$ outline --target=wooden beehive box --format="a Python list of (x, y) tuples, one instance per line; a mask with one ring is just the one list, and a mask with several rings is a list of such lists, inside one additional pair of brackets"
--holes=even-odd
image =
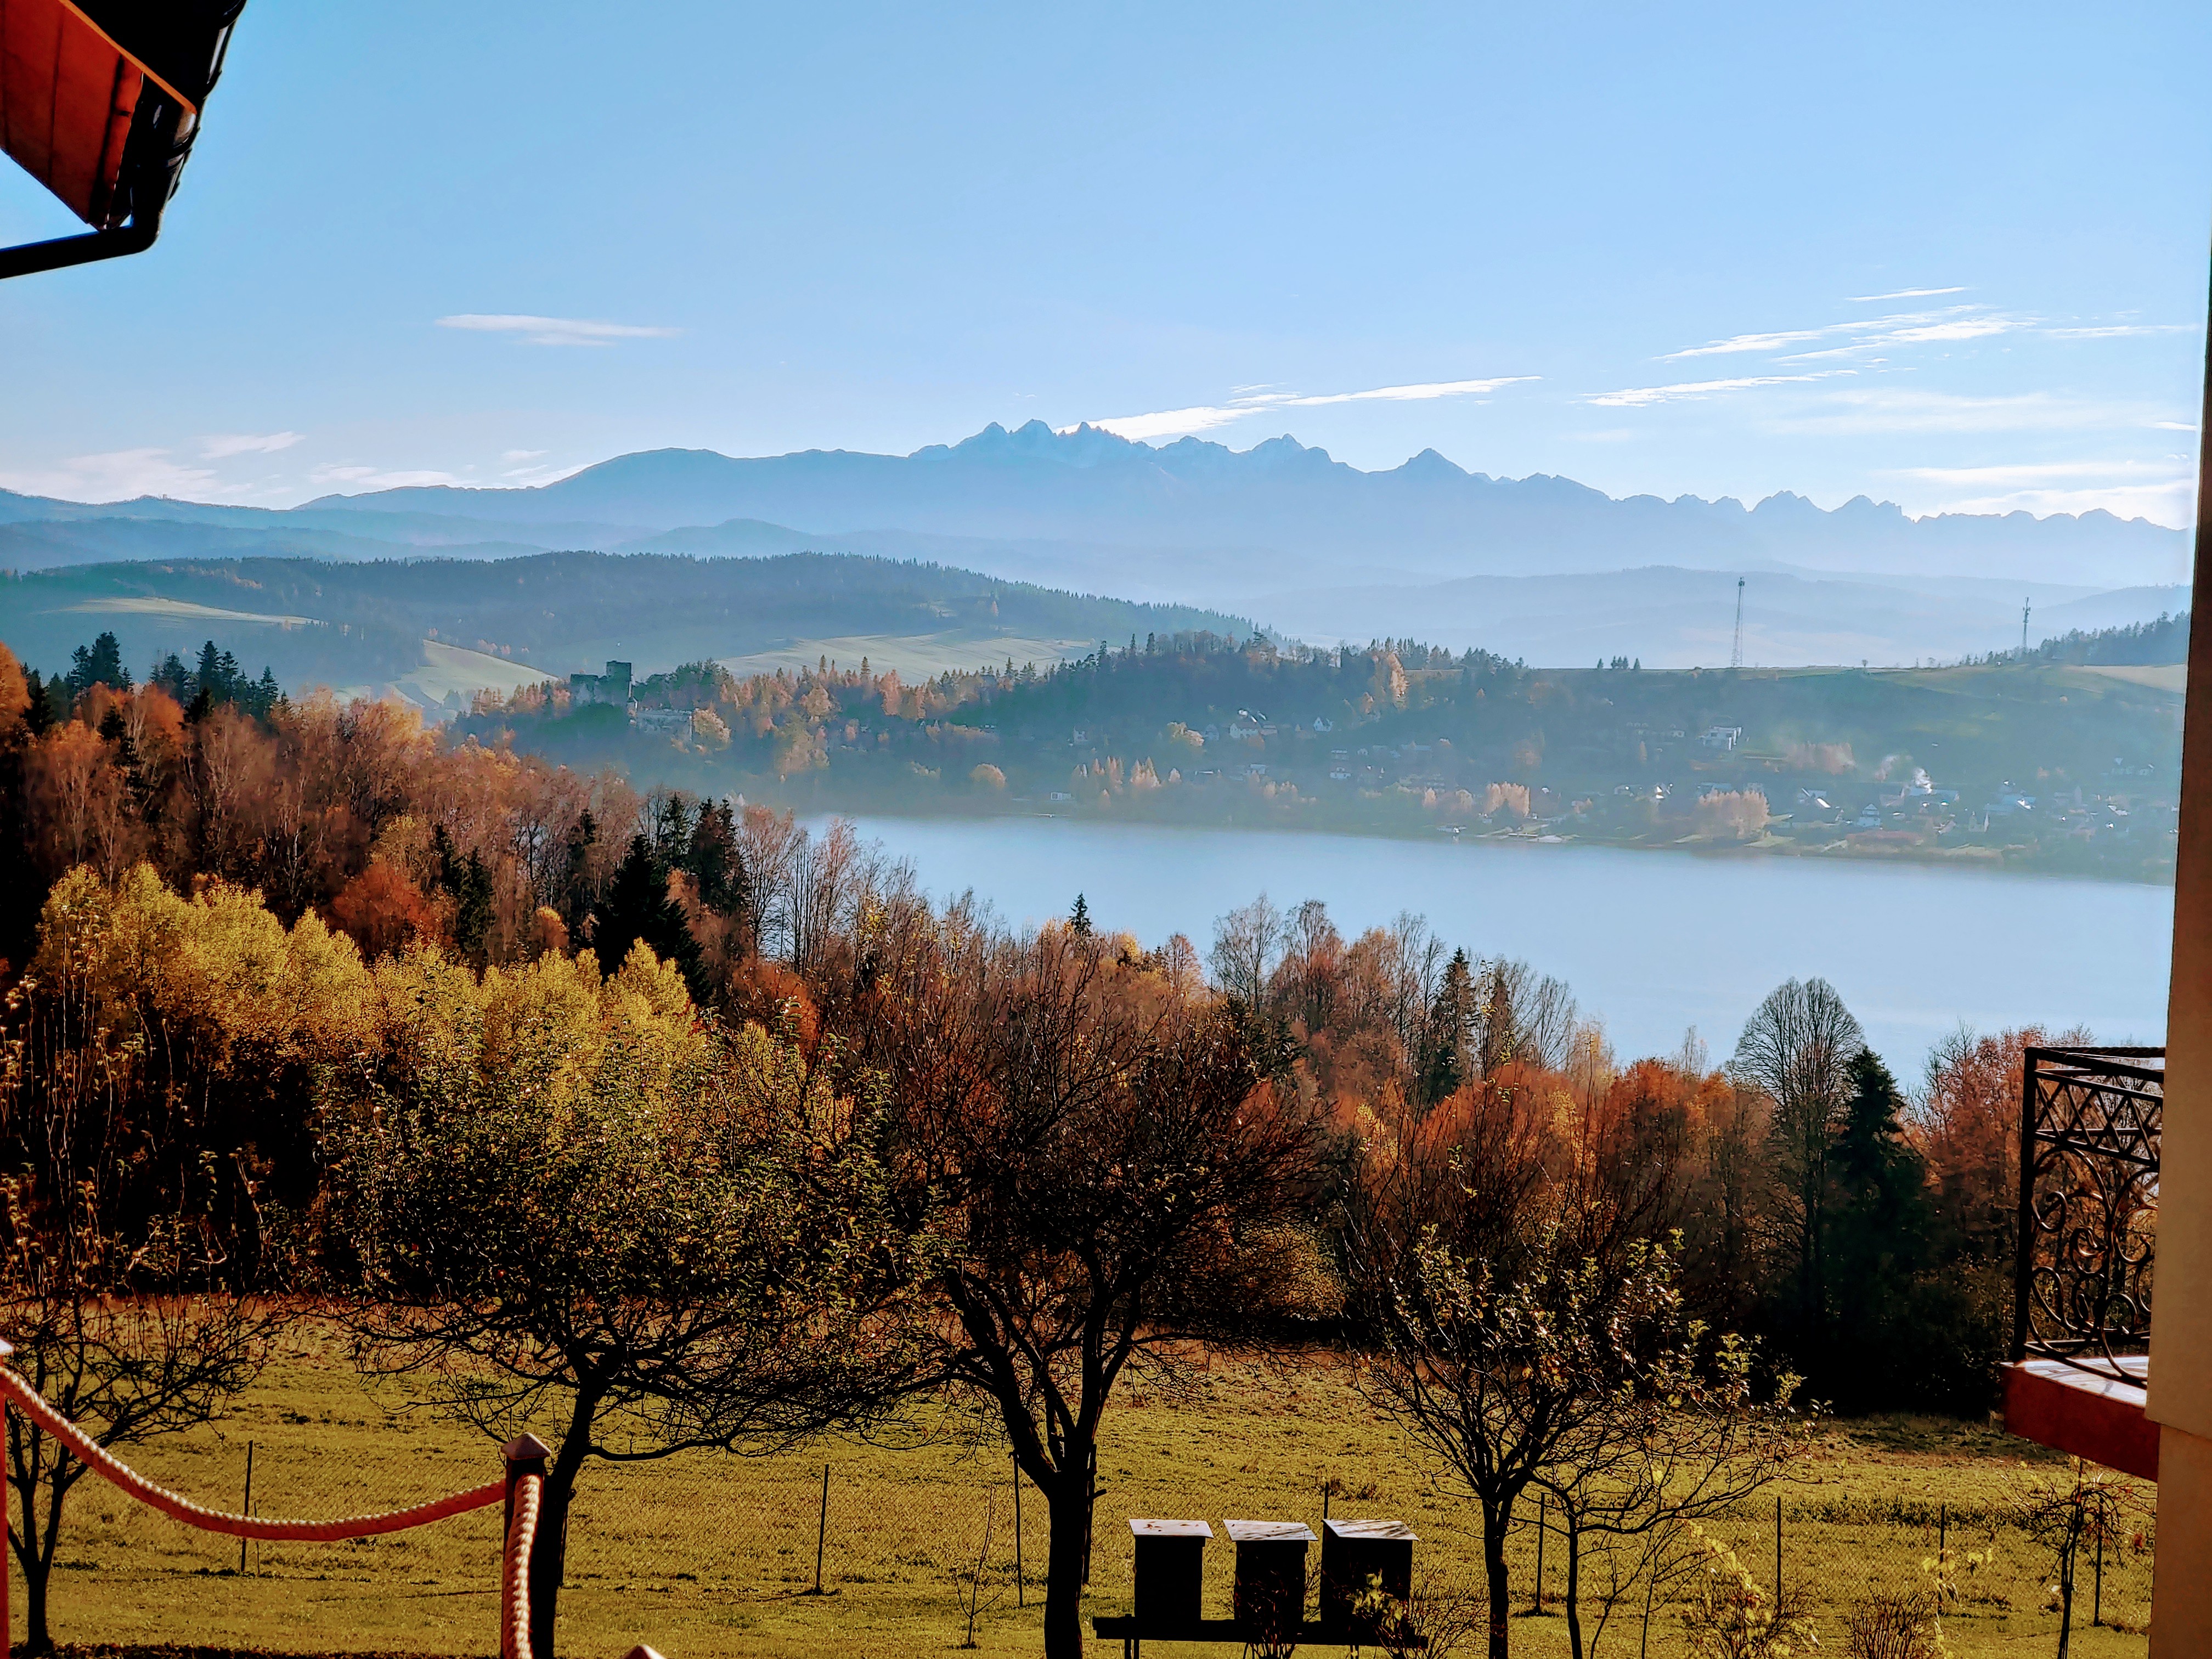
[(1129, 1522), (1133, 1541), (1133, 1612), (1140, 1635), (1163, 1635), (1195, 1626), (1200, 1616), (1204, 1544), (1212, 1536), (1209, 1525), (1202, 1520), (1166, 1519), (1132, 1519)]
[(1315, 1534), (1303, 1522), (1229, 1519), (1224, 1524), (1236, 1547), (1233, 1615), (1250, 1641), (1251, 1632), (1295, 1633), (1303, 1625), (1305, 1592), (1305, 1559)]
[(1372, 1578), (1380, 1590), (1401, 1602), (1411, 1597), (1412, 1551), (1417, 1538), (1402, 1522), (1388, 1518), (1325, 1521), (1322, 1557), (1321, 1622), (1329, 1632), (1376, 1638), (1376, 1620), (1357, 1617), (1353, 1607)]

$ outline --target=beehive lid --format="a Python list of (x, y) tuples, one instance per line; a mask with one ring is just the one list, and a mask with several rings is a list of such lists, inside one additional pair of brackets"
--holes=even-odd
[(1238, 1543), (1310, 1543), (1316, 1540), (1313, 1532), (1304, 1523), (1290, 1521), (1236, 1519), (1225, 1519), (1224, 1528), (1231, 1540)]
[(1324, 1522), (1325, 1529), (1337, 1537), (1347, 1541), (1389, 1541), (1417, 1542), (1419, 1539), (1402, 1521), (1393, 1519), (1363, 1519), (1332, 1520)]
[(1128, 1524), (1133, 1534), (1139, 1538), (1210, 1539), (1212, 1535), (1210, 1527), (1204, 1520), (1150, 1518), (1131, 1518)]

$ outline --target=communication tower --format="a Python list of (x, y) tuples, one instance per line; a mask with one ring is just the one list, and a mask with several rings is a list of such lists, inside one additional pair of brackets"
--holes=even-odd
[(2026, 658), (2028, 651), (2029, 619), (2032, 607), (2032, 600), (2024, 599), (2021, 649), (2023, 661)]
[(1736, 607), (1731, 664), (1732, 668), (1740, 669), (1743, 663), (1743, 653), (1742, 616), (1745, 579), (1740, 576), (1737, 586)]

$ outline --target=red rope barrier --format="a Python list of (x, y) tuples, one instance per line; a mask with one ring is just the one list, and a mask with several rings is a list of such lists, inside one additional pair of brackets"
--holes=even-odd
[[(143, 1504), (186, 1525), (230, 1536), (271, 1540), (336, 1541), (404, 1530), (502, 1502), (506, 1483), (496, 1481), (400, 1510), (326, 1521), (266, 1520), (210, 1510), (160, 1486), (129, 1468), (51, 1405), (28, 1382), (9, 1369), (0, 1367), (0, 1392), (91, 1469)], [(536, 1498), (532, 1488), (532, 1516), (534, 1528)], [(520, 1659), (528, 1659), (526, 1637)]]
[(502, 1560), (501, 1659), (532, 1659), (530, 1591), (530, 1566), (544, 1477), (534, 1473), (520, 1475), (514, 1483), (513, 1515)]

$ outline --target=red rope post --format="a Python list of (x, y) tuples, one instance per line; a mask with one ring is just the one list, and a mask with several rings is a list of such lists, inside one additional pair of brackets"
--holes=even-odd
[[(12, 1551), (9, 1544), (10, 1495), (3, 1468), (9, 1455), (6, 1398), (0, 1395), (0, 1656), (12, 1655), (11, 1596), (12, 1593), (10, 1559)], [(0, 1341), (0, 1365), (14, 1352), (10, 1346)]]
[[(8, 1659), (12, 1654), (12, 1579), (10, 1537), (12, 1496), (6, 1474), (9, 1455), (6, 1396), (0, 1394), (0, 1659)], [(0, 1339), (0, 1370), (8, 1367), (15, 1351), (12, 1344)]]
[[(526, 1433), (501, 1447), (506, 1467), (506, 1498), (502, 1531), (501, 1626), (498, 1650), (501, 1659), (530, 1659), (533, 1650), (531, 1584), (538, 1498), (552, 1449), (533, 1435)], [(524, 1525), (517, 1527), (519, 1508)]]

